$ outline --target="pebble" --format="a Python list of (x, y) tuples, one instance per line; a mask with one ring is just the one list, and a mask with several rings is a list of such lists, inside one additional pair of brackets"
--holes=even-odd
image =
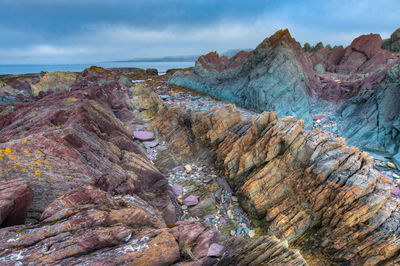
[(185, 169), (187, 173), (191, 173), (192, 172), (192, 168), (191, 165), (188, 164), (184, 166)]
[(393, 177), (398, 179), (399, 177), (400, 179), (400, 175), (399, 175), (395, 173), (392, 174)]
[(194, 206), (198, 204), (198, 198), (196, 196), (192, 195), (189, 196), (183, 200), (183, 204), (187, 206)]
[(135, 138), (142, 141), (146, 141), (153, 140), (155, 137), (154, 133), (150, 131), (134, 131), (133, 134), (134, 138)]
[(185, 210), (188, 208), (186, 205), (182, 205), (182, 209)]
[(231, 199), (235, 202), (239, 201), (237, 200), (239, 199), (235, 196), (232, 196)]
[(176, 196), (179, 196), (183, 194), (183, 187), (180, 185), (176, 183), (175, 183), (172, 188), (173, 191)]
[(255, 230), (249, 230), (248, 235), (251, 239), (252, 238), (255, 236)]
[(220, 257), (222, 254), (224, 250), (224, 246), (214, 243), (212, 244), (211, 244), (208, 250), (207, 256), (212, 257)]
[(156, 147), (159, 143), (156, 141), (143, 141), (142, 143), (146, 146), (150, 148), (152, 148)]
[(231, 210), (229, 210), (228, 209), (227, 214), (230, 219), (233, 219), (234, 218)]
[(387, 162), (387, 166), (391, 168), (396, 170), (396, 165), (395, 167), (394, 163), (390, 162)]

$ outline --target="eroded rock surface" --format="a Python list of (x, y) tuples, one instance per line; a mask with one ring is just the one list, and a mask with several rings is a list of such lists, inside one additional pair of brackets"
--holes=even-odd
[[(313, 125), (312, 116), (325, 112), (338, 122), (334, 133), (346, 138), (349, 145), (354, 145), (363, 150), (382, 154), (386, 156), (393, 156), (399, 151), (398, 108), (393, 106), (389, 99), (399, 102), (397, 86), (398, 82), (393, 80), (393, 71), (400, 63), (399, 55), (383, 49), (380, 34), (363, 35), (357, 38), (346, 48), (339, 46), (332, 48), (321, 43), (313, 48), (309, 45), (303, 49), (290, 35), (287, 30), (281, 30), (265, 40), (252, 51), (248, 53), (244, 52), (230, 59), (211, 53), (199, 58), (192, 72), (176, 72), (167, 82), (197, 90), (223, 99), (254, 111), (275, 111), (278, 117), (294, 116), (305, 121), (305, 128), (311, 129)], [(392, 36), (394, 41), (398, 33), (394, 32)], [(392, 125), (387, 121), (393, 121)]]
[[(303, 121), (299, 121), (292, 117), (277, 119), (275, 113), (267, 112), (247, 121), (242, 121), (240, 114), (233, 106), (204, 112), (192, 112), (172, 105), (161, 107), (153, 127), (158, 129), (158, 133), (167, 137), (174, 147), (186, 154), (195, 153), (198, 146), (205, 145), (214, 155), (214, 161), (233, 188), (239, 195), (241, 206), (261, 222), (265, 232), (293, 244), (306, 238), (302, 246), (315, 252), (321, 252), (331, 260), (337, 262), (366, 263), (376, 264), (398, 256), (400, 246), (396, 243), (400, 231), (398, 202), (390, 196), (393, 184), (388, 178), (382, 177), (371, 167), (371, 157), (353, 147), (349, 148), (341, 138), (331, 140), (328, 135), (317, 130), (307, 131), (303, 129)], [(194, 145), (189, 144), (190, 138)]]
[(132, 139), (132, 132), (114, 115), (120, 113), (120, 118), (128, 119), (134, 117), (131, 99), (130, 82), (119, 73), (94, 67), (83, 72), (69, 91), (54, 93), (42, 98), (35, 102), (21, 103), (15, 106), (14, 112), (1, 116), (0, 123), (0, 149), (9, 153), (0, 162), (2, 178), (9, 179), (19, 176), (29, 182), (35, 195), (27, 217), (37, 220), (45, 208), (55, 199), (69, 190), (84, 185), (93, 185), (117, 195), (126, 194), (136, 194), (164, 212), (164, 216), (170, 223), (176, 220), (173, 206), (171, 202), (172, 192), (163, 176), (145, 155), (140, 145)]
[[(175, 210), (175, 197), (166, 179), (147, 157), (140, 141), (135, 141), (133, 135), (141, 126), (141, 119), (149, 119), (161, 107), (161, 101), (145, 87), (135, 87), (119, 72), (93, 67), (82, 72), (71, 87), (57, 92), (53, 91), (25, 103), (16, 104), (13, 111), (1, 115), (0, 132), (1, 161), (0, 159), (1, 218), (5, 227), (0, 230), (0, 265), (28, 264), (37, 265), (101, 264), (106, 265), (130, 264), (135, 265), (171, 265), (175, 263), (186, 265), (214, 265), (225, 252), (224, 243), (220, 243), (220, 233), (197, 221), (185, 221), (175, 222), (179, 215)], [(33, 195), (33, 204), (28, 211), (29, 224), (9, 226), (25, 215)], [(210, 137), (217, 141), (223, 136), (217, 131)], [(48, 85), (48, 91), (52, 90), (53, 85)], [(278, 243), (271, 248), (279, 249)], [(53, 84), (51, 77), (47, 84)], [(222, 122), (219, 127), (225, 128)]]
[(170, 78), (168, 82), (187, 87), (215, 96), (252, 110), (261, 111), (276, 111), (280, 117), (295, 115), (305, 120), (306, 126), (311, 127), (312, 121), (310, 114), (310, 105), (308, 97), (318, 88), (319, 84), (310, 59), (306, 56), (301, 47), (291, 36), (288, 30), (281, 30), (263, 41), (256, 49), (249, 53), (241, 52), (231, 59), (212, 53), (199, 58), (193, 71), (188, 74), (177, 72)]
[(167, 229), (160, 213), (143, 200), (135, 196), (130, 196), (114, 198), (107, 193), (90, 185), (72, 190), (54, 201), (43, 213), (39, 224), (8, 227), (0, 230), (0, 237), (2, 244), (0, 248), (0, 261), (2, 265), (14, 265), (18, 262), (25, 264), (46, 265), (88, 263), (95, 264), (112, 264), (129, 263), (135, 265), (166, 265), (174, 263), (180, 258), (179, 247), (174, 237)]
[(0, 223), (1, 227), (22, 224), (25, 222), (27, 211), (30, 206), (32, 202), (33, 196), (33, 192), (30, 187), (28, 182), (25, 180), (20, 178), (18, 179), (6, 180), (0, 181)]

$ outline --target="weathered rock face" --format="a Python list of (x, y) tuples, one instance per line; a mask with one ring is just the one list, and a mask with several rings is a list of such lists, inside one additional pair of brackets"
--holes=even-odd
[(3, 77), (6, 81), (4, 82), (0, 81), (0, 108), (7, 105), (19, 102), (34, 101), (54, 92), (63, 91), (68, 91), (70, 90), (78, 75), (77, 73), (56, 71), (57, 72), (42, 72), (41, 74), (28, 76), (23, 79), (13, 78), (7, 78), (8, 76)]
[(10, 226), (14, 225), (23, 224), (25, 221), (27, 211), (30, 206), (32, 202), (33, 197), (33, 193), (27, 181), (21, 178), (17, 179), (0, 181), (0, 226)]
[(381, 48), (382, 44), (382, 38), (377, 34), (371, 34), (367, 35), (363, 35), (357, 38), (352, 42), (350, 46), (346, 48), (345, 53), (340, 62), (336, 68), (336, 72), (346, 74), (359, 72), (360, 73), (366, 73), (371, 72), (375, 70), (381, 66), (386, 64), (388, 59), (393, 59), (394, 57), (391, 53)]
[(169, 265), (179, 260), (180, 256), (179, 247), (174, 237), (167, 229), (160, 213), (138, 197), (134, 196), (129, 196), (114, 198), (107, 193), (91, 186), (76, 188), (54, 201), (43, 213), (39, 224), (8, 227), (0, 230), (0, 261), (2, 265), (13, 265), (17, 263), (41, 265), (72, 264), (81, 263), (100, 264), (116, 264), (127, 263), (135, 265)]
[(308, 265), (301, 255), (298, 251), (294, 251), (288, 248), (287, 244), (282, 243), (274, 237), (263, 236), (254, 241), (250, 242), (239, 239), (235, 240), (232, 244), (230, 249), (217, 265), (236, 265), (240, 266), (251, 265)]
[[(155, 95), (141, 86), (133, 87), (120, 73), (93, 67), (84, 71), (70, 88), (60, 92), (43, 95), (35, 102), (17, 104), (14, 111), (1, 116), (0, 133), (0, 177), (0, 197), (1, 223), (7, 227), (0, 229), (0, 265), (32, 264), (37, 265), (103, 264), (170, 265), (179, 261), (188, 265), (215, 265), (225, 251), (224, 245), (217, 244), (220, 235), (199, 222), (174, 222), (176, 217), (172, 192), (165, 179), (145, 156), (139, 143), (132, 140), (136, 116), (152, 116), (161, 103)], [(12, 225), (22, 223), (35, 192), (32, 207), (28, 210), (29, 225)], [(280, 251), (280, 244), (270, 242), (268, 248)], [(218, 131), (209, 136), (217, 142), (222, 136)], [(274, 261), (274, 257), (264, 259), (266, 263)], [(226, 128), (222, 122), (219, 129)], [(232, 121), (238, 121), (233, 115)], [(294, 253), (287, 249), (288, 254)]]
[(337, 66), (345, 53), (345, 49), (341, 46), (333, 47), (335, 48), (331, 49), (327, 46), (322, 48), (318, 50), (310, 56), (310, 58), (314, 67), (319, 64), (323, 66), (325, 71), (330, 72), (336, 72), (336, 64)]
[(130, 90), (130, 83), (119, 73), (93, 67), (83, 72), (70, 90), (48, 95), (35, 102), (16, 105), (14, 112), (0, 116), (0, 149), (8, 154), (0, 161), (0, 174), (4, 180), (19, 176), (30, 183), (35, 195), (28, 217), (37, 221), (45, 208), (54, 200), (71, 189), (85, 185), (92, 185), (117, 195), (126, 194), (136, 194), (163, 212), (164, 217), (168, 223), (176, 221), (174, 207), (171, 201), (172, 193), (165, 179), (144, 154), (141, 147), (132, 139), (132, 134), (116, 116), (120, 113), (121, 118), (135, 117), (132, 112), (133, 105), (129, 97), (135, 93)]
[[(204, 144), (213, 154), (216, 165), (237, 193), (242, 207), (262, 224), (266, 233), (290, 242), (305, 241), (302, 246), (315, 252), (321, 252), (331, 260), (338, 262), (350, 262), (356, 264), (368, 263), (374, 265), (399, 255), (400, 247), (396, 242), (400, 231), (400, 214), (397, 202), (390, 195), (393, 185), (391, 180), (381, 176), (370, 164), (371, 158), (354, 147), (348, 148), (342, 139), (329, 140), (329, 136), (316, 130), (310, 131), (303, 130), (303, 122), (291, 117), (277, 119), (275, 114), (266, 112), (254, 119), (241, 121), (240, 112), (231, 106), (206, 112), (187, 112), (184, 107), (161, 107), (153, 126), (158, 129), (159, 134), (164, 135), (177, 147), (183, 147), (183, 152), (187, 152), (185, 141), (194, 140), (193, 149)], [(243, 257), (237, 256), (238, 261), (248, 261)], [(237, 117), (239, 122), (232, 118)]]
[(383, 41), (382, 48), (388, 50), (392, 52), (400, 52), (400, 28), (396, 29), (391, 35), (389, 39), (386, 39)]
[(367, 73), (373, 72), (382, 68), (387, 64), (389, 60), (395, 60), (395, 55), (381, 48), (382, 44), (382, 38), (377, 34), (370, 34), (368, 35), (363, 35), (353, 40), (350, 46), (344, 48), (341, 46), (330, 49), (330, 47), (322, 47), (313, 53), (310, 57), (314, 67), (319, 64), (321, 64), (327, 72), (344, 74)]
[(338, 112), (343, 122), (342, 136), (346, 137), (349, 144), (360, 146), (367, 150), (377, 152), (386, 152), (387, 155), (395, 155), (399, 149), (400, 143), (400, 64), (395, 64), (386, 71), (386, 79), (372, 89), (368, 89), (362, 90), (360, 94), (352, 98), (345, 103)]
[(265, 40), (254, 50), (249, 54), (243, 51), (230, 59), (226, 57), (219, 57), (214, 53), (199, 58), (193, 71), (188, 74), (177, 72), (167, 82), (192, 88), (202, 92), (207, 93), (247, 108), (258, 111), (273, 110), (281, 117), (295, 114), (299, 119), (303, 119), (309, 128), (312, 123), (310, 112), (309, 96), (313, 95), (314, 90), (318, 91), (320, 86), (310, 60), (305, 54), (299, 44), (292, 38), (287, 30), (281, 30)]

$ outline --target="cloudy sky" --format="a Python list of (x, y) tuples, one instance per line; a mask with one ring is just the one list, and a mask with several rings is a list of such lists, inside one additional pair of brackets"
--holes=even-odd
[(289, 28), (292, 35), (302, 44), (307, 41), (314, 44), (320, 41), (324, 43), (348, 45), (358, 35), (369, 33), (378, 33), (386, 39), (396, 28), (400, 27), (400, 0), (331, 0), (327, 1), (315, 0), (248, 0), (244, 1), (226, 0), (0, 0), (0, 64), (18, 64), (29, 63), (48, 64), (81, 63), (131, 59), (137, 57), (158, 57), (170, 55), (188, 55), (205, 53), (213, 50), (222, 51), (237, 48), (253, 48), (266, 37), (281, 28)]

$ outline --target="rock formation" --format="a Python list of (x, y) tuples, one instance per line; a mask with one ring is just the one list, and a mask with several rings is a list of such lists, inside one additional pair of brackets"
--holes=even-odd
[(242, 51), (232, 58), (220, 57), (214, 52), (199, 58), (192, 73), (186, 75), (181, 72), (176, 72), (168, 82), (194, 89), (229, 101), (243, 107), (258, 111), (276, 111), (280, 117), (295, 115), (305, 120), (307, 127), (311, 127), (312, 123), (310, 112), (309, 96), (313, 95), (313, 90), (320, 87), (310, 59), (306, 56), (301, 47), (291, 36), (288, 30), (281, 30), (263, 41), (256, 49), (249, 53)]
[(383, 40), (382, 48), (388, 50), (392, 52), (400, 52), (400, 28), (396, 29), (391, 35), (389, 39), (387, 39)]
[(129, 194), (136, 193), (144, 199), (151, 201), (153, 205), (164, 211), (164, 216), (169, 223), (175, 220), (174, 208), (171, 202), (167, 186), (162, 175), (151, 163), (146, 157), (140, 147), (132, 138), (132, 133), (127, 130), (114, 114), (120, 113), (121, 119), (126, 118), (133, 106), (129, 99), (131, 93), (130, 84), (125, 78), (116, 72), (107, 71), (99, 68), (85, 70), (69, 90), (51, 94), (34, 102), (17, 104), (13, 112), (2, 116), (0, 120), (0, 149), (10, 152), (0, 163), (2, 172), (5, 178), (22, 177), (30, 183), (35, 195), (28, 217), (37, 220), (42, 212), (51, 202), (70, 189), (85, 185), (92, 185), (117, 194)]
[[(176, 200), (166, 179), (146, 156), (140, 141), (134, 140), (133, 133), (141, 118), (153, 115), (163, 103), (145, 87), (135, 87), (119, 72), (93, 67), (81, 73), (70, 87), (57, 92), (49, 85), (47, 93), (33, 101), (28, 94), (29, 101), (15, 104), (13, 111), (0, 116), (0, 178), (0, 221), (4, 227), (0, 231), (0, 265), (26, 264), (31, 265), (103, 264), (170, 265), (179, 262), (189, 265), (214, 265), (220, 262), (217, 258), (225, 255), (225, 247), (219, 244), (220, 234), (197, 221), (176, 221), (179, 216), (176, 207)], [(256, 243), (254, 254), (259, 256), (260, 247), (280, 252), (278, 256), (262, 257), (257, 260), (265, 263), (280, 261), (304, 264), (302, 257), (276, 240), (264, 238)], [(224, 261), (241, 261), (232, 257), (232, 249), (239, 249), (239, 246), (231, 245)], [(248, 252), (251, 247), (249, 242), (247, 248), (239, 252)], [(28, 213), (28, 224), (23, 224)], [(51, 77), (47, 84), (54, 84)]]
[(239, 195), (240, 205), (257, 219), (264, 228), (266, 234), (272, 235), (293, 244), (306, 239), (302, 246), (312, 249), (314, 254), (320, 252), (332, 261), (359, 264), (366, 263), (371, 265), (387, 261), (398, 256), (400, 249), (398, 242), (400, 214), (397, 201), (389, 195), (393, 185), (389, 179), (381, 176), (370, 164), (371, 158), (354, 147), (347, 147), (343, 139), (330, 140), (328, 136), (318, 130), (308, 131), (303, 129), (304, 122), (291, 117), (277, 119), (274, 112), (266, 112), (253, 119), (242, 121), (240, 112), (231, 106), (206, 112), (193, 112), (185, 110), (184, 106), (163, 106), (159, 111), (154, 126), (160, 135), (166, 136), (177, 152), (182, 151), (186, 157), (196, 153), (196, 147), (207, 146), (215, 163), (232, 187)]
[(346, 138), (348, 144), (354, 145), (365, 151), (371, 151), (394, 157), (399, 151), (398, 108), (392, 104), (400, 99), (397, 92), (397, 81), (393, 81), (400, 59), (394, 54), (381, 48), (382, 40), (378, 34), (363, 35), (357, 38), (347, 47), (337, 46), (333, 48), (319, 44), (315, 48), (307, 44), (304, 49), (290, 36), (289, 31), (279, 31), (265, 40), (254, 50), (247, 54), (236, 55), (242, 60), (231, 61), (212, 53), (199, 58), (193, 71), (189, 73), (177, 72), (169, 78), (169, 83), (185, 86), (223, 99), (256, 111), (275, 111), (278, 117), (294, 115), (305, 122), (305, 128), (310, 129), (312, 125), (311, 116), (327, 106), (336, 110), (330, 114), (338, 121), (338, 134)]

